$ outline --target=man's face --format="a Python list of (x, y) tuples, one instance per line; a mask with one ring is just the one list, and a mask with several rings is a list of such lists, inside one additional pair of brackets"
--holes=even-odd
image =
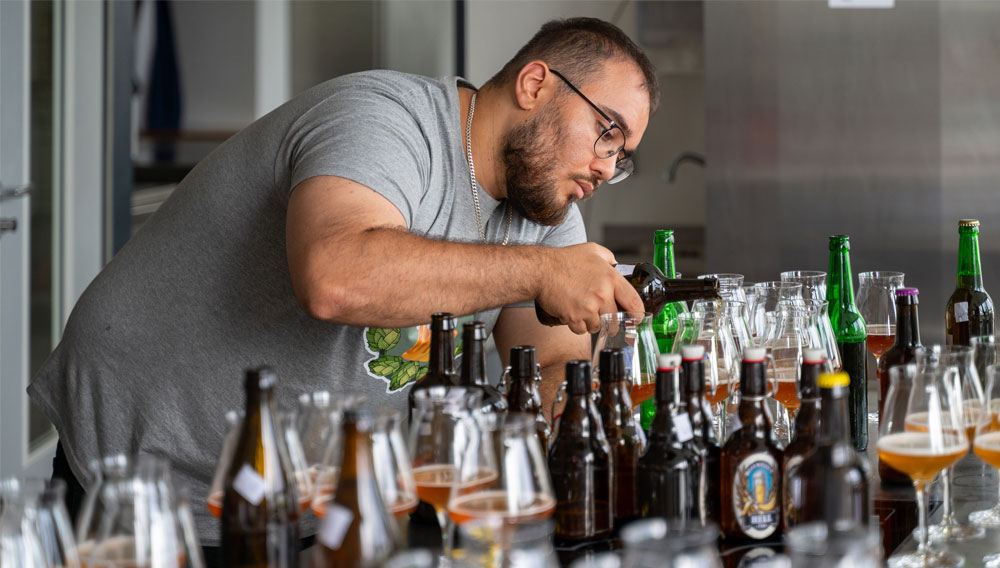
[[(591, 197), (600, 183), (612, 177), (618, 156), (601, 159), (594, 154), (594, 143), (608, 127), (608, 122), (581, 97), (565, 89), (536, 111), (535, 116), (511, 129), (502, 138), (502, 163), (506, 180), (507, 196), (523, 216), (542, 225), (557, 225), (563, 221), (572, 202)], [(586, 83), (577, 86), (590, 100), (622, 127), (626, 135), (625, 153), (630, 154), (639, 143), (648, 123), (649, 98), (642, 86), (642, 75), (633, 64), (610, 60), (603, 72), (596, 74)], [(552, 82), (561, 82), (560, 78), (550, 74)]]

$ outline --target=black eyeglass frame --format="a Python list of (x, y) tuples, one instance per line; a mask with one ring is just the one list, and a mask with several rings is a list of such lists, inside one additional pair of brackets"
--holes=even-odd
[[(549, 68), (550, 71), (559, 78), (575, 93), (591, 106), (609, 125), (600, 135), (595, 141), (593, 147), (595, 155), (599, 158), (604, 159), (614, 156), (622, 152), (627, 141), (627, 137), (619, 125), (585, 95), (562, 74), (555, 69)], [(621, 134), (622, 138), (622, 144), (612, 152), (606, 155), (602, 155), (598, 152), (597, 147), (601, 140), (606, 134), (616, 128)], [(634, 170), (634, 165), (630, 157), (623, 157), (620, 159), (616, 160), (614, 175), (607, 181), (610, 185), (621, 181), (627, 178)]]

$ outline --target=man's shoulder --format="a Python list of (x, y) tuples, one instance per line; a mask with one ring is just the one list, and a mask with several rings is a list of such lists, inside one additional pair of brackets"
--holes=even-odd
[(378, 95), (401, 101), (408, 101), (418, 98), (431, 98), (447, 96), (450, 89), (455, 89), (457, 77), (436, 78), (390, 70), (368, 70), (335, 77), (310, 89), (311, 94), (323, 96), (361, 92), (369, 96)]

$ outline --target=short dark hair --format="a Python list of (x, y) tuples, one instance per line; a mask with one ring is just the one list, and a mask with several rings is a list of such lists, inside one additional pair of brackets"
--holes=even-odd
[(488, 83), (501, 85), (513, 82), (523, 67), (534, 60), (543, 60), (551, 67), (566, 75), (571, 81), (585, 83), (595, 73), (601, 70), (602, 66), (608, 59), (619, 58), (633, 61), (643, 74), (645, 91), (649, 94), (651, 115), (656, 110), (659, 100), (659, 90), (655, 69), (646, 55), (622, 30), (612, 24), (596, 18), (579, 17), (548, 21)]

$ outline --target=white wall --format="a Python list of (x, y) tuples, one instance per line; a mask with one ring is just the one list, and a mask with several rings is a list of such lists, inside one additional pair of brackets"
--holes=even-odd
[(376, 64), (380, 67), (435, 77), (455, 74), (455, 17), (454, 3), (450, 0), (385, 0), (377, 3), (378, 11)]
[[(637, 170), (630, 179), (617, 186), (605, 186), (582, 208), (590, 240), (602, 240), (604, 225), (632, 225), (671, 228), (679, 226), (703, 226), (705, 217), (704, 171), (689, 163), (679, 170), (676, 184), (667, 186), (666, 173), (672, 157), (685, 149), (704, 153), (704, 84), (701, 69), (701, 45), (699, 41), (675, 42), (666, 48), (646, 48), (647, 54), (657, 68), (662, 93), (659, 112), (654, 116), (635, 157)], [(467, 76), (476, 84), (481, 84), (491, 76), (549, 19), (578, 16), (598, 17), (615, 23), (634, 39), (637, 35), (637, 15), (634, 3), (627, 3), (615, 21), (616, 11), (622, 4), (617, 1), (556, 1), (538, 2), (484, 0), (467, 3)]]

